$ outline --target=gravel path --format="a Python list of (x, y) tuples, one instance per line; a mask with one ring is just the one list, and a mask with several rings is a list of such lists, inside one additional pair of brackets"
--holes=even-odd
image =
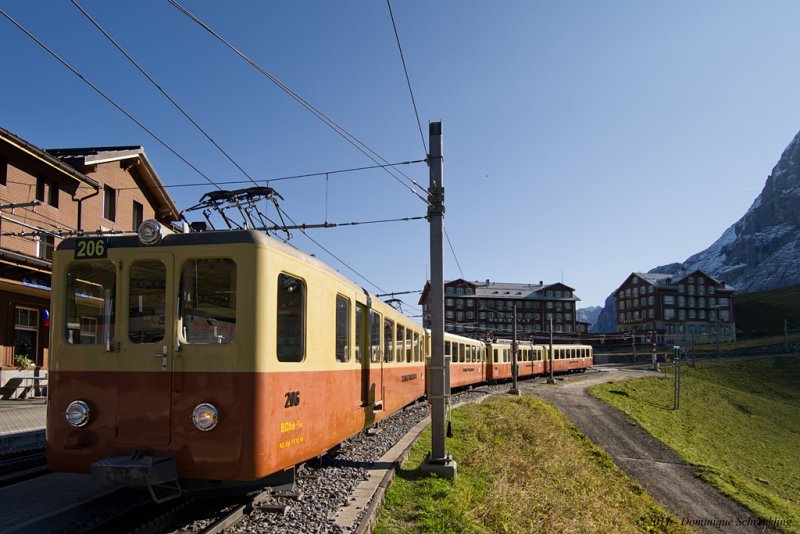
[(648, 376), (659, 376), (656, 372), (633, 369), (600, 369), (581, 378), (560, 382), (555, 385), (523, 383), (520, 389), (523, 393), (535, 395), (552, 403), (565, 413), (575, 426), (595, 443), (605, 449), (613, 459), (628, 475), (639, 483), (662, 505), (675, 514), (678, 519), (702, 532), (761, 533), (774, 531), (760, 524), (751, 513), (696, 476), (694, 468), (680, 460), (676, 453), (648, 434), (627, 416), (609, 405), (589, 395), (586, 391), (588, 387), (601, 383)]

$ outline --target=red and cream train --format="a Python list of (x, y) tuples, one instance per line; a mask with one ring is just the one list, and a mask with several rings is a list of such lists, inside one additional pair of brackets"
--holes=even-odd
[[(54, 253), (50, 366), (46, 448), (51, 471), (88, 473), (123, 484), (159, 487), (157, 499), (179, 494), (186, 486), (264, 484), (290, 483), (295, 465), (316, 456), (424, 395), (428, 337), (423, 328), (316, 259), (259, 232), (244, 230), (173, 234), (154, 221), (145, 222), (137, 236), (77, 238), (65, 240)], [(483, 342), (447, 334), (445, 340), (453, 389), (511, 377), (510, 344)], [(556, 345), (553, 360), (556, 372), (591, 367), (591, 347), (578, 345)], [(548, 346), (520, 344), (519, 377), (549, 372)]]

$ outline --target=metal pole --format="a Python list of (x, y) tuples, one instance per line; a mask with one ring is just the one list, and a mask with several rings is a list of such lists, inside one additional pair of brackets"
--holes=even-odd
[(659, 370), (658, 366), (657, 357), (657, 332), (655, 323), (653, 323), (652, 340), (652, 370), (657, 371)]
[(550, 320), (549, 345), (549, 377), (546, 383), (552, 384), (554, 383), (553, 358), (553, 321), (551, 316)]
[(519, 395), (518, 382), (517, 384), (518, 376), (518, 371), (517, 367), (518, 355), (517, 326), (517, 308), (515, 303), (512, 309), (513, 311), (512, 315), (513, 319), (512, 332), (512, 387), (509, 391), (510, 394)]
[(428, 211), (428, 218), (430, 226), (430, 249), (431, 281), (429, 303), (431, 323), (431, 359), (429, 368), (431, 381), (429, 394), (432, 426), (431, 452), (421, 467), (424, 471), (434, 472), (445, 478), (454, 479), (456, 475), (456, 464), (446, 450), (446, 408), (450, 393), (447, 387), (449, 369), (445, 366), (444, 349), (443, 224), (444, 202), (442, 140), (442, 122), (430, 122), (429, 127), (430, 145), (430, 153), (428, 157), (430, 182), (428, 200), (430, 204)]

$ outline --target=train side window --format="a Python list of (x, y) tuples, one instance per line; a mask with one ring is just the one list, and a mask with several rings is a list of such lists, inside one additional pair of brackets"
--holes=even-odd
[(451, 344), (449, 341), (445, 341), (444, 344), (444, 355), (446, 356), (450, 356), (451, 354)]
[(493, 349), (493, 353), (494, 363), (498, 363), (498, 349)]
[(503, 352), (503, 360), (504, 362), (508, 362), (510, 361), (509, 356), (509, 351), (508, 349), (504, 349)]
[(381, 331), (381, 315), (374, 311), (370, 310), (370, 363), (380, 363), (381, 359), (381, 345), (380, 341)]
[(366, 316), (366, 306), (357, 303), (356, 307), (355, 330), (355, 360), (361, 364), (363, 355), (367, 352), (364, 346), (364, 319)]
[(226, 258), (190, 259), (184, 263), (181, 271), (180, 310), (183, 340), (188, 343), (206, 344), (231, 343), (236, 335), (237, 268), (234, 261)]
[(412, 330), (408, 329), (405, 343), (406, 351), (406, 362), (411, 364), (412, 360), (412, 349), (413, 337)]
[(398, 324), (396, 330), (396, 338), (397, 356), (397, 360), (400, 364), (404, 359), (405, 328), (403, 325)]
[(420, 340), (419, 333), (415, 331), (413, 335), (414, 337), (414, 356), (413, 360), (416, 362), (420, 361)]
[(350, 319), (350, 300), (343, 296), (337, 294), (336, 298), (335, 355), (337, 361), (345, 363), (349, 361), (350, 357), (350, 350), (349, 343), (350, 329), (349, 325)]
[(129, 274), (128, 329), (128, 338), (134, 343), (154, 343), (162, 341), (164, 337), (166, 324), (165, 316), (166, 290), (166, 266), (161, 260), (142, 260), (134, 262), (131, 266)]
[(390, 320), (386, 319), (384, 322), (384, 362), (394, 362), (394, 322)]
[(70, 266), (66, 274), (66, 316), (64, 337), (68, 344), (91, 344), (106, 345), (113, 337), (115, 326), (115, 299), (116, 269), (111, 261), (78, 262)]
[(471, 353), (472, 358), (472, 362), (477, 362), (478, 358), (477, 352), (477, 348), (474, 346), (472, 346), (472, 355)]
[(305, 317), (306, 313), (305, 306), (306, 287), (303, 280), (286, 274), (281, 273), (278, 277), (277, 291), (276, 344), (277, 359), (281, 362), (302, 362), (305, 354)]

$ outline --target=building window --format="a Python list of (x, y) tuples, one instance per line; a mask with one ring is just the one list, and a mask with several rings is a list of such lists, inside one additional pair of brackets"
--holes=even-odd
[(663, 297), (663, 301), (665, 305), (673, 305), (674, 303), (674, 296), (670, 295), (666, 295)]
[(6, 186), (7, 184), (8, 164), (8, 160), (4, 156), (0, 155), (0, 185)]
[(104, 191), (103, 214), (104, 218), (111, 221), (115, 221), (116, 211), (116, 190), (112, 188), (107, 185), (104, 186)]
[(22, 307), (16, 307), (14, 333), (14, 356), (22, 356), (26, 357), (32, 361), (37, 363), (38, 347), (38, 324), (39, 312), (37, 309)]
[(696, 313), (695, 310), (691, 309), (690, 309), (688, 314), (690, 319), (694, 319), (696, 317)]
[(670, 320), (674, 319), (675, 315), (675, 310), (672, 308), (665, 308), (664, 311), (664, 319), (666, 320)]
[(685, 310), (681, 309), (680, 309), (678, 311), (678, 316), (679, 320), (685, 320), (685, 315), (686, 317)]
[(58, 209), (59, 203), (59, 198), (60, 190), (59, 186), (57, 182), (52, 181), (47, 185), (49, 185), (48, 196), (48, 204)]
[(652, 306), (653, 304), (654, 306), (654, 296), (649, 296), (648, 299), (648, 305)]
[(142, 224), (144, 211), (143, 210), (143, 205), (135, 201), (134, 200), (132, 211), (132, 231), (137, 232), (140, 225)]
[(55, 236), (40, 236), (37, 242), (37, 257), (48, 260), (52, 261), (53, 257), (53, 252), (55, 244)]
[(730, 318), (730, 314), (728, 310), (720, 310), (720, 319), (722, 319), (724, 321), (728, 321)]
[(36, 188), (35, 195), (35, 199), (43, 202), (45, 199), (45, 179), (41, 177), (36, 177)]
[(651, 307), (648, 311), (648, 318), (653, 319), (655, 316), (655, 310), (652, 308)]

